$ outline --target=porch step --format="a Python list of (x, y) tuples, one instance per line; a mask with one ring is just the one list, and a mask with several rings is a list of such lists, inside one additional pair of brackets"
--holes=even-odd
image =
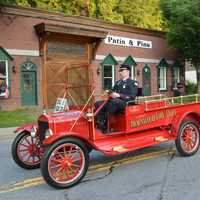
[(152, 129), (144, 132), (134, 133), (130, 134), (110, 135), (105, 136), (105, 137), (94, 142), (96, 149), (102, 152), (107, 155), (116, 155), (131, 151), (145, 147), (150, 146), (168, 141), (173, 140), (175, 140), (175, 137), (169, 134), (167, 130), (156, 129)]

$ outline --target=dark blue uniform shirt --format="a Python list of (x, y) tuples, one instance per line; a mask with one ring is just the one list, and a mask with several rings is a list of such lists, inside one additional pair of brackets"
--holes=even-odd
[(129, 78), (125, 80), (118, 80), (113, 87), (112, 90), (113, 91), (120, 94), (120, 99), (127, 101), (134, 100), (137, 95), (138, 89), (138, 85), (137, 81), (134, 80), (130, 78)]

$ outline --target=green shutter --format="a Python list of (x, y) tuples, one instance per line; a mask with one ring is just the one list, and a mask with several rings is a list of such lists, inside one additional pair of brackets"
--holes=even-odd
[(175, 68), (180, 68), (182, 66), (180, 61), (178, 60), (176, 60), (173, 65), (172, 67)]
[(11, 56), (5, 49), (0, 46), (0, 59), (2, 59), (12, 61), (13, 59)]
[(130, 54), (125, 60), (123, 63), (123, 64), (127, 64), (135, 67), (137, 65), (135, 61)]
[(114, 65), (114, 66), (118, 64), (118, 63), (114, 57), (113, 58), (112, 54), (108, 54), (101, 63), (101, 65)]
[(169, 66), (169, 65), (166, 60), (165, 58), (162, 58), (158, 65), (156, 66), (159, 67), (164, 67), (168, 68)]
[[(134, 67), (132, 68), (134, 69), (132, 69), (134, 73), (134, 78), (136, 76), (135, 72), (136, 70), (135, 69), (136, 65), (137, 65), (135, 61), (130, 54), (125, 60), (123, 63), (123, 64), (127, 64)], [(130, 75), (131, 77), (131, 74)]]

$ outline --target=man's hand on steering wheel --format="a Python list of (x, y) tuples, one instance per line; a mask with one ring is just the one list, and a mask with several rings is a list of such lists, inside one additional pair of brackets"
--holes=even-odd
[(115, 92), (112, 92), (110, 95), (110, 97), (115, 98), (120, 97), (120, 94)]

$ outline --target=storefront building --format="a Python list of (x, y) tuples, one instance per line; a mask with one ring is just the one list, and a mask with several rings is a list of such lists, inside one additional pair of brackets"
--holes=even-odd
[[(52, 107), (58, 96), (62, 96), (66, 88), (66, 69), (73, 67), (78, 69), (78, 65), (92, 68), (93, 85), (95, 89), (95, 94), (100, 94), (102, 90), (110, 88), (119, 77), (118, 68), (120, 64), (126, 63), (132, 66), (131, 76), (138, 81), (139, 86), (143, 88), (143, 95), (153, 95), (162, 93), (172, 97), (177, 89), (177, 83), (183, 83), (185, 79), (184, 72), (184, 65), (178, 52), (170, 49), (167, 46), (164, 32), (150, 30), (132, 27), (132, 26), (116, 24), (82, 17), (72, 17), (61, 14), (27, 8), (1, 6), (0, 9), (0, 79), (3, 80), (7, 87), (7, 92), (2, 91), (0, 95), (0, 109), (5, 110), (10, 110), (24, 106)], [(72, 83), (83, 80), (85, 75), (77, 70), (71, 77)], [(77, 98), (74, 92), (74, 98)]]

